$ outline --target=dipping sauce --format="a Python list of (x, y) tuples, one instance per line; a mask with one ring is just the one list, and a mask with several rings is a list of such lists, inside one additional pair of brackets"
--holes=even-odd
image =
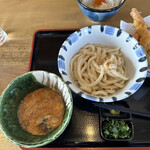
[(103, 10), (106, 9), (110, 9), (115, 7), (119, 5), (122, 1), (123, 0), (104, 0), (106, 1), (102, 0), (82, 0), (82, 3), (91, 8)]
[(53, 90), (51, 90), (47, 88), (40, 88), (40, 89), (33, 91), (35, 92), (30, 93), (24, 98), (19, 106), (18, 111), (18, 116), (19, 122), (22, 128), (26, 131), (34, 135), (44, 135), (50, 132), (59, 126), (63, 120), (65, 111), (65, 104), (64, 104), (62, 96), (57, 92)]

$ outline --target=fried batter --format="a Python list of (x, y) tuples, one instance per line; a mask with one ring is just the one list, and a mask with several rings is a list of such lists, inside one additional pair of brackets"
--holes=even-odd
[(147, 25), (143, 18), (139, 13), (136, 8), (132, 8), (131, 12), (130, 13), (130, 14), (133, 19), (133, 25), (136, 29), (136, 31), (135, 35), (134, 35), (139, 42), (145, 49), (148, 55), (148, 59), (150, 60), (150, 30), (147, 29)]
[(19, 122), (23, 129), (28, 132), (34, 135), (44, 135), (48, 133), (56, 128), (60, 125), (62, 121), (64, 116), (65, 108), (63, 100), (61, 96), (61, 95), (54, 91), (46, 88), (42, 88), (28, 94), (23, 100), (19, 106), (18, 111), (18, 116)]

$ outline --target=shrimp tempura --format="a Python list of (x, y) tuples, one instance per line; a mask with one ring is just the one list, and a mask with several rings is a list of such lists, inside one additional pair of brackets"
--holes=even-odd
[[(136, 31), (135, 35), (134, 35), (139, 42), (145, 49), (147, 52), (149, 56), (148, 57), (150, 57), (150, 30), (147, 29), (147, 25), (142, 17), (139, 13), (136, 8), (132, 8), (131, 12), (130, 13), (130, 14), (133, 19), (133, 25), (136, 29)], [(150, 59), (150, 58), (147, 58), (149, 59)]]

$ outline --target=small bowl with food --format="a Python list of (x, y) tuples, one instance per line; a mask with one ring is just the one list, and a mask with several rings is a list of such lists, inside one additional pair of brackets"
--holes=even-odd
[(78, 4), (80, 8), (84, 15), (92, 21), (95, 22), (103, 22), (111, 18), (112, 17), (118, 12), (125, 2), (125, 0), (78, 0)]
[(146, 55), (142, 47), (134, 37), (132, 37), (127, 33), (117, 28), (110, 26), (92, 25), (94, 26), (85, 27), (77, 31), (72, 34), (65, 40), (60, 49), (58, 56), (58, 68), (61, 75), (63, 79), (71, 89), (74, 92), (84, 98), (90, 100), (97, 102), (110, 102), (119, 101), (124, 99), (135, 93), (142, 85), (146, 77), (147, 73), (147, 62)]
[(66, 128), (71, 118), (73, 106), (72, 96), (70, 90), (67, 85), (63, 82), (61, 78), (56, 75), (52, 73), (49, 73), (45, 71), (31, 71), (20, 76), (14, 79), (6, 88), (2, 93), (0, 100), (0, 129), (7, 139), (13, 143), (26, 148), (37, 147), (45, 145), (52, 142), (60, 136)]
[[(120, 111), (116, 110), (112, 108), (113, 109), (100, 109), (100, 114), (101, 112), (100, 117), (101, 115), (102, 119), (106, 119), (108, 116), (108, 118), (117, 119), (131, 119), (132, 117), (133, 116), (129, 113), (127, 113)], [(109, 104), (113, 106), (111, 107), (116, 106), (119, 108), (129, 108), (129, 106), (127, 102), (125, 101), (119, 101)]]
[[(132, 119), (132, 115), (131, 113), (127, 113), (119, 111), (112, 109), (107, 109), (109, 110), (104, 109), (100, 109), (100, 116), (99, 114), (100, 120), (100, 134), (103, 139), (107, 141), (129, 141), (133, 139), (134, 133), (134, 127)], [(120, 101), (118, 102), (111, 103), (111, 105), (114, 105), (118, 107), (128, 108), (129, 107), (126, 101)]]
[(133, 139), (134, 134), (134, 130), (132, 121), (129, 120), (117, 119), (108, 118), (102, 121), (101, 122), (101, 136), (104, 140), (109, 141), (129, 141)]

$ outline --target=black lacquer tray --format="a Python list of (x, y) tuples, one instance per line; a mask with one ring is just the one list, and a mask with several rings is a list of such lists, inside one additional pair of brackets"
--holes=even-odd
[[(101, 111), (98, 107), (94, 106), (92, 102), (84, 99), (72, 92), (73, 98), (73, 112), (71, 120), (68, 126), (62, 135), (57, 139), (53, 142), (43, 147), (123, 147), (132, 146), (130, 147), (150, 146), (150, 118), (142, 117), (137, 116), (133, 115), (131, 120), (134, 127), (134, 135), (131, 141), (107, 141), (102, 138), (100, 132), (101, 132), (100, 119)], [(58, 29), (60, 30), (41, 30), (36, 32), (33, 39), (32, 49), (29, 66), (29, 71), (36, 70), (43, 70), (54, 73), (60, 76), (57, 67), (57, 58), (60, 47), (63, 42), (71, 33), (75, 31), (71, 29), (65, 30)], [(150, 79), (147, 78), (141, 88), (132, 96), (122, 101), (122, 103), (126, 103), (130, 109), (137, 111), (145, 112), (150, 113)]]

